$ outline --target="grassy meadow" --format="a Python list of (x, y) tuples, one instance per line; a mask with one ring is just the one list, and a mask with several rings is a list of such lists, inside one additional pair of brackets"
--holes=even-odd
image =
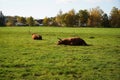
[[(119, 80), (120, 78), (120, 28), (82, 28), (52, 27), (0, 27), (0, 80)], [(77, 36), (83, 38), (90, 46), (74, 46), (56, 45), (56, 44), (58, 40), (57, 38), (61, 38), (74, 37)], [(32, 40), (30, 32), (31, 33), (37, 33), (42, 35), (43, 39), (44, 40)]]

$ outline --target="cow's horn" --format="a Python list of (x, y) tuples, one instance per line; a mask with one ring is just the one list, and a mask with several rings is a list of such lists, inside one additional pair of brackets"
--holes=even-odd
[(63, 39), (59, 38), (57, 38), (61, 41)]

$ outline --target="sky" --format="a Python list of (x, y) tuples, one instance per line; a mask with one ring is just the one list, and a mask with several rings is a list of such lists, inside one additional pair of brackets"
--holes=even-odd
[(79, 10), (83, 10), (85, 9), (90, 10), (91, 8), (95, 8), (99, 6), (103, 11), (109, 15), (111, 10), (114, 7), (118, 7), (116, 8), (120, 9), (120, 0), (0, 0), (0, 11), (2, 11), (2, 13), (6, 16), (20, 16), (27, 17), (31, 16), (35, 18), (36, 19), (41, 19), (47, 17), (53, 17), (57, 15), (60, 10), (64, 11), (62, 12), (64, 13), (70, 11), (72, 9), (74, 9), (77, 13)]

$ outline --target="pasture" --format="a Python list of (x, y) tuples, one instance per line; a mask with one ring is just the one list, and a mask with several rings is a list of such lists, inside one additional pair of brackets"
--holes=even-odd
[[(0, 80), (119, 80), (120, 78), (120, 28), (69, 28), (63, 27), (65, 28), (59, 27), (0, 27)], [(77, 36), (83, 38), (87, 43), (91, 45), (92, 46), (74, 46), (56, 45), (56, 44), (58, 40), (57, 38), (62, 38), (75, 37)], [(43, 39), (44, 40), (32, 40), (30, 32), (33, 33), (37, 33), (42, 35)]]

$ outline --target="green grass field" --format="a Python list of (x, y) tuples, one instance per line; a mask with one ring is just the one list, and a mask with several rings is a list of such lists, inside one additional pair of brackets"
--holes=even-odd
[[(120, 80), (120, 28), (74, 28), (46, 27), (0, 27), (0, 80)], [(83, 38), (87, 43), (91, 45), (92, 46), (72, 46), (56, 45), (57, 41), (58, 41), (57, 37), (61, 38), (74, 37), (77, 36)], [(43, 40), (32, 40), (31, 35), (29, 32), (34, 33), (38, 33), (42, 35), (43, 36)], [(90, 37), (94, 37), (95, 38), (90, 38)]]

